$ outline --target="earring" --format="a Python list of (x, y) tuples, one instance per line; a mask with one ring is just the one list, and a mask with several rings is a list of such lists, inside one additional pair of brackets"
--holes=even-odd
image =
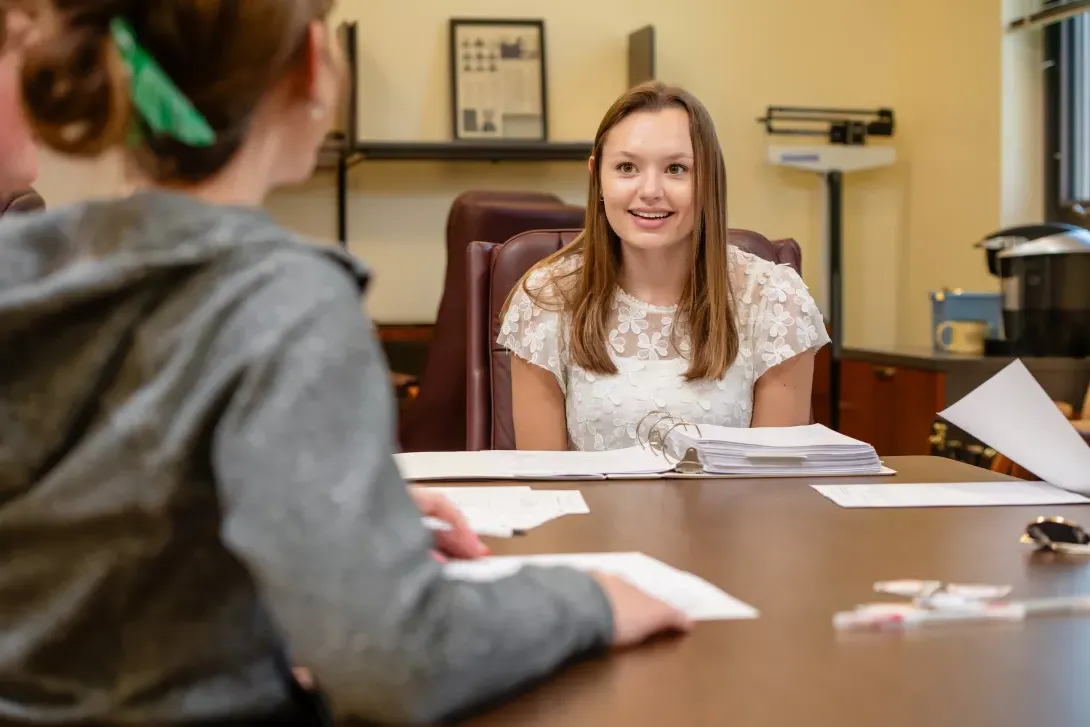
[(316, 121), (321, 120), (325, 114), (325, 109), (323, 105), (317, 102), (312, 102), (309, 107), (309, 113), (311, 118)]

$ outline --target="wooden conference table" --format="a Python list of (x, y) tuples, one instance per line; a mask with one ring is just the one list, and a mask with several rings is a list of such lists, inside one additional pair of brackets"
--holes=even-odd
[[(911, 633), (839, 633), (832, 628), (833, 613), (884, 598), (872, 591), (874, 581), (907, 578), (1013, 585), (1013, 598), (1090, 594), (1090, 561), (1039, 554), (1017, 541), (1026, 524), (1037, 516), (1059, 514), (1090, 527), (1090, 506), (893, 509), (842, 509), (797, 479), (537, 483), (534, 487), (581, 489), (591, 514), (564, 517), (509, 541), (491, 541), (496, 554), (568, 552), (640, 551), (703, 577), (761, 612), (759, 619), (700, 623), (685, 637), (667, 637), (626, 653), (580, 662), (525, 693), (462, 723), (470, 726), (661, 727), (941, 727), (1079, 727), (1090, 724), (1090, 617), (1041, 618), (1020, 624), (977, 624), (935, 627)], [(942, 482), (1008, 479), (943, 457), (899, 457), (886, 460), (896, 477), (827, 479), (822, 482)]]

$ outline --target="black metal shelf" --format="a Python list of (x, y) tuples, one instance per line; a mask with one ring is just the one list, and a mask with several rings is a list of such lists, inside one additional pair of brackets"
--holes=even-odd
[(592, 151), (592, 142), (496, 141), (420, 142), (378, 141), (361, 141), (350, 145), (343, 135), (332, 134), (319, 154), (319, 168), (336, 169), (338, 240), (342, 247), (347, 247), (347, 217), (348, 169), (360, 161), (452, 161), (516, 162), (587, 161)]
[(339, 133), (330, 135), (320, 152), (318, 166), (322, 169), (335, 169), (344, 160), (351, 166), (360, 161), (457, 161), (524, 162), (586, 161), (592, 152), (593, 142), (493, 141), (426, 142), (422, 141), (360, 141), (352, 145)]
[[(336, 172), (337, 219), (338, 241), (342, 247), (347, 247), (348, 229), (348, 169), (362, 161), (539, 162), (586, 162), (594, 146), (588, 141), (476, 140), (441, 141), (376, 141), (358, 140), (357, 43), (357, 22), (345, 22), (338, 27), (337, 34), (344, 48), (349, 71), (348, 92), (338, 112), (338, 129), (329, 135), (318, 156), (318, 168)], [(650, 25), (634, 32), (629, 39), (629, 86), (654, 77), (654, 31)]]

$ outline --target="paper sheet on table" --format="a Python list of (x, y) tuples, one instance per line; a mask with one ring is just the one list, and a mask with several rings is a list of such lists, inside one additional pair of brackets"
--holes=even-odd
[(422, 452), (396, 453), (394, 458), (402, 477), (407, 481), (520, 479), (529, 480), (566, 479), (606, 479), (606, 475), (662, 473), (673, 466), (660, 455), (639, 446), (617, 450), (597, 451), (549, 451), (503, 450)]
[(942, 417), (1047, 482), (1072, 491), (1090, 492), (1090, 448), (1020, 360), (1016, 360), (957, 402), (938, 414)]
[(499, 556), (469, 561), (453, 561), (444, 566), (448, 576), (465, 580), (488, 581), (510, 576), (525, 565), (549, 566), (564, 565), (586, 571), (591, 570), (614, 574), (624, 578), (638, 588), (678, 608), (694, 620), (756, 619), (760, 613), (753, 607), (736, 599), (708, 582), (690, 573), (675, 568), (639, 552), (565, 554), (520, 556)]
[(589, 508), (579, 490), (541, 490), (523, 486), (455, 487), (432, 487), (427, 489), (443, 494), (455, 504), (467, 519), (471, 528), (528, 530), (565, 515), (589, 513)]
[(1090, 502), (1086, 497), (1045, 483), (1024, 481), (1012, 482), (987, 482), (903, 484), (813, 485), (810, 486), (843, 508), (883, 508), (1042, 505), (1081, 504)]

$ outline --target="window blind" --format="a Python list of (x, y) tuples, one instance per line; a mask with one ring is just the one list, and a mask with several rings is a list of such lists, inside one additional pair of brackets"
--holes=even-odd
[(1090, 0), (1032, 0), (1025, 3), (1026, 8), (1025, 12), (1018, 12), (1016, 17), (1007, 24), (1008, 30), (1015, 31), (1048, 26), (1080, 15), (1084, 17), (1090, 12)]

